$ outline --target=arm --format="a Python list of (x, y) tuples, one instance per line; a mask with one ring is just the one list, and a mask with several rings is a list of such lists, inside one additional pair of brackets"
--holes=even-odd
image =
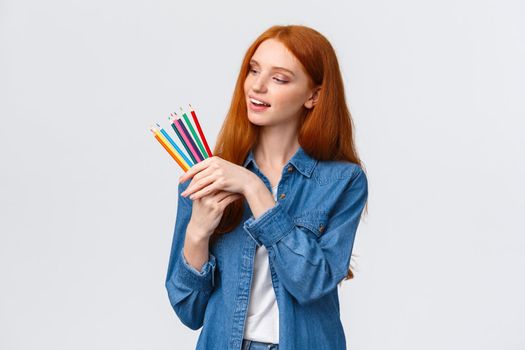
[(357, 166), (354, 172), (336, 202), (325, 232), (317, 239), (305, 233), (300, 227), (295, 225), (293, 219), (279, 201), (255, 220), (253, 216), (244, 222), (244, 230), (258, 242), (267, 248), (269, 256), (272, 260), (279, 279), (287, 291), (294, 296), (299, 303), (303, 304), (311, 302), (322, 297), (336, 288), (338, 283), (345, 277), (347, 273), (354, 240), (360, 217), (368, 196), (368, 187), (365, 173)]
[[(179, 318), (186, 326), (194, 330), (202, 327), (207, 304), (214, 287), (214, 274), (216, 266), (216, 258), (209, 251), (208, 241), (192, 239), (198, 235), (191, 234), (191, 230), (197, 230), (189, 224), (192, 211), (192, 201), (181, 196), (180, 193), (187, 187), (189, 183), (178, 185), (178, 201), (177, 214), (165, 285), (171, 305)], [(192, 264), (202, 266), (200, 270), (189, 264), (183, 252), (189, 253), (187, 255), (192, 257)]]

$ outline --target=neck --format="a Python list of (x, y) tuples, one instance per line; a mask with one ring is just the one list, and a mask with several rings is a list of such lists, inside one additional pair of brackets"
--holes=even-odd
[(297, 151), (300, 145), (298, 141), (295, 129), (288, 128), (288, 129), (281, 126), (266, 126), (260, 130), (260, 132), (257, 144), (254, 149), (254, 155), (256, 162), (260, 167), (280, 170)]

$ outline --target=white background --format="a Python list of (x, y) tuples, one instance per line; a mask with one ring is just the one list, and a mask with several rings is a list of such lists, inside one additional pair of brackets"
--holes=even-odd
[(176, 212), (177, 178), (183, 173), (146, 129), (154, 121), (166, 126), (168, 113), (193, 104), (212, 148), (224, 119), (245, 50), (258, 35), (273, 24), (305, 24), (321, 32), (332, 42), (340, 61), (349, 107), (354, 119), (358, 149), (369, 178), (369, 214), (359, 227), (354, 251), (357, 261), (356, 278), (340, 287), (341, 311), (349, 347), (354, 350), (389, 349), (525, 349), (525, 214), (524, 158), (525, 4), (521, 1), (317, 1), (211, 2), (94, 0), (90, 1), (28, 1), (0, 0), (0, 349), (194, 349), (199, 332), (185, 328), (171, 309), (164, 284)]

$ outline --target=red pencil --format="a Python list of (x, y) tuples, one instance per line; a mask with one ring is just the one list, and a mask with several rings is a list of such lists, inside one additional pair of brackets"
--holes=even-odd
[(213, 155), (209, 147), (206, 139), (202, 130), (199, 122), (197, 118), (196, 114), (191, 105), (190, 103), (189, 105), (191, 114), (193, 118), (195, 124), (198, 130), (200, 136), (204, 144), (204, 145), (209, 157), (213, 156)]

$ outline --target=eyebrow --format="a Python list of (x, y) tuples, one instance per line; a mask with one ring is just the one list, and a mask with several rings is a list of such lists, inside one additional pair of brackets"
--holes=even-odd
[[(270, 67), (273, 69), (283, 70), (289, 72), (291, 75), (295, 76), (295, 74), (290, 70), (286, 68), (277, 66)], [(251, 61), (250, 59), (250, 64), (254, 64), (259, 65), (259, 64), (256, 60), (252, 59)]]

